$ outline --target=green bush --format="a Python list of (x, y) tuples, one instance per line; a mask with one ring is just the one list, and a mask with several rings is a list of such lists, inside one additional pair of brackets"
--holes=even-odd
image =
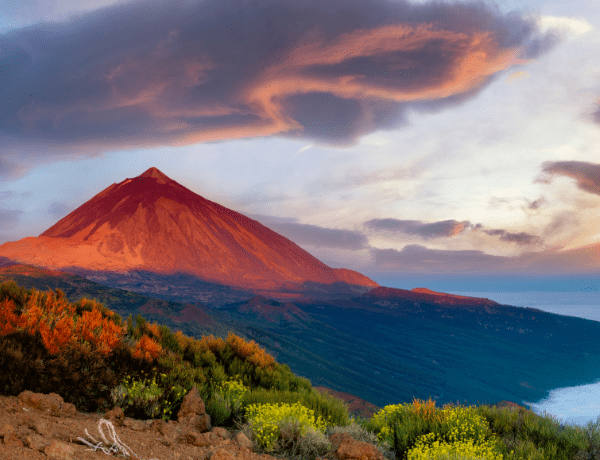
[(241, 423), (243, 414), (243, 396), (250, 390), (237, 380), (223, 382), (215, 387), (212, 398), (207, 401), (206, 407), (206, 411), (211, 417), (211, 421), (214, 426), (233, 426), (237, 423)]
[(114, 404), (120, 407), (126, 413), (131, 413), (133, 417), (139, 417), (140, 413), (149, 418), (154, 418), (164, 415), (167, 419), (166, 410), (162, 410), (159, 401), (163, 395), (163, 391), (156, 382), (155, 377), (149, 383), (145, 377), (143, 380), (137, 380), (126, 376), (121, 384), (111, 390), (111, 396)]

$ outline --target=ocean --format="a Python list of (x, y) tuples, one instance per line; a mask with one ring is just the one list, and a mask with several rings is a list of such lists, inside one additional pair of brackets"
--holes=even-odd
[[(511, 292), (486, 292), (444, 291), (452, 294), (487, 298), (502, 304), (536, 308), (551, 313), (582, 318), (596, 321), (600, 321), (600, 292), (549, 292), (545, 291)], [(536, 402), (520, 401), (513, 401), (521, 404), (530, 406), (535, 413), (543, 415), (544, 411), (557, 417), (562, 425), (570, 425), (585, 426), (590, 421), (595, 422), (600, 415), (600, 369), (598, 369), (598, 378), (595, 382), (575, 387), (557, 388), (551, 391), (548, 398)]]

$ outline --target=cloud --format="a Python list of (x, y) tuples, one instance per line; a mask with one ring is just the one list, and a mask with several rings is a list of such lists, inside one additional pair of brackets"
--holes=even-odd
[[(332, 145), (352, 145), (361, 135), (402, 125), (407, 108), (435, 111), (473, 97), (503, 70), (548, 50), (557, 41), (554, 34), (538, 32), (535, 19), (500, 13), (498, 8), (481, 2), (415, 4), (403, 1), (371, 0), (347, 0), (229, 1), (158, 0), (120, 3), (58, 23), (43, 23), (0, 35), (3, 58), (0, 74), (0, 149), (16, 158), (27, 155), (89, 154), (103, 150), (189, 144), (239, 138), (278, 136), (306, 139)], [(0, 174), (15, 174), (8, 168), (0, 163)]]
[(600, 195), (600, 164), (596, 164), (582, 161), (560, 161), (554, 162), (550, 161), (542, 162), (542, 173), (533, 182), (547, 184), (551, 182), (555, 175), (562, 175), (576, 179), (578, 188), (592, 194)]
[(598, 103), (598, 107), (596, 111), (592, 113), (592, 120), (599, 124), (600, 124), (600, 103)]
[(394, 232), (410, 235), (416, 235), (426, 240), (430, 239), (454, 236), (462, 232), (471, 225), (468, 221), (460, 222), (453, 220), (448, 220), (431, 223), (424, 223), (420, 221), (412, 220), (401, 220), (390, 218), (386, 219), (373, 219), (365, 222), (365, 227), (375, 230)]
[(47, 207), (46, 213), (51, 216), (55, 219), (58, 220), (66, 216), (72, 210), (66, 203), (62, 202), (53, 202)]
[(529, 234), (524, 232), (516, 233), (507, 232), (507, 230), (498, 229), (494, 230), (481, 230), (486, 234), (494, 236), (500, 236), (500, 240), (508, 242), (515, 243), (519, 245), (539, 245), (543, 244), (543, 239), (537, 236)]
[(593, 27), (589, 22), (584, 19), (549, 16), (543, 16), (537, 19), (538, 30), (543, 33), (554, 30), (575, 35), (582, 35), (587, 33), (593, 29)]
[(581, 220), (577, 212), (570, 210), (560, 212), (552, 216), (552, 219), (545, 226), (543, 230), (543, 236), (549, 236), (556, 235), (566, 231), (568, 231), (581, 226)]
[(529, 202), (528, 209), (535, 210), (540, 208), (543, 204), (547, 202), (547, 201), (544, 197), (540, 197), (540, 198), (530, 203)]
[(271, 225), (271, 229), (293, 241), (299, 245), (308, 245), (318, 247), (326, 247), (350, 250), (360, 250), (368, 247), (368, 239), (364, 234), (353, 231), (327, 228), (308, 224), (285, 223)]
[(532, 75), (528, 72), (524, 71), (516, 71), (509, 75), (508, 79), (507, 77), (507, 82), (510, 83), (514, 83), (517, 81), (522, 80), (531, 76)]
[(0, 230), (15, 229), (19, 223), (21, 215), (25, 213), (19, 210), (5, 209), (0, 209)]
[(425, 240), (453, 237), (469, 229), (473, 229), (473, 231), (481, 231), (486, 234), (492, 236), (498, 236), (501, 241), (523, 245), (539, 245), (543, 244), (542, 238), (524, 232), (516, 233), (512, 233), (502, 229), (483, 229), (482, 224), (473, 224), (468, 221), (447, 220), (430, 223), (425, 223), (421, 221), (411, 220), (401, 220), (390, 218), (386, 219), (373, 219), (365, 222), (364, 224), (367, 228), (381, 232), (387, 232), (398, 233), (406, 235), (415, 235)]
[(317, 247), (324, 247), (347, 250), (359, 250), (369, 248), (368, 240), (366, 236), (360, 232), (340, 229), (334, 229), (314, 225), (297, 223), (297, 219), (289, 218), (280, 218), (272, 216), (258, 215), (248, 215), (252, 218), (299, 245), (307, 245)]
[(407, 245), (400, 251), (393, 249), (379, 249), (375, 248), (371, 250), (376, 268), (380, 270), (394, 271), (399, 273), (406, 272), (434, 273), (451, 272), (473, 272), (499, 270), (510, 258), (490, 255), (478, 250), (443, 250), (431, 249), (418, 245)]
[(0, 231), (4, 231), (8, 229), (14, 229), (18, 226), (21, 217), (24, 213), (23, 211), (10, 209), (3, 201), (6, 200), (13, 199), (18, 196), (15, 192), (11, 191), (0, 191)]
[(503, 274), (517, 275), (534, 273), (539, 274), (580, 273), (598, 271), (597, 248), (584, 248), (567, 251), (560, 251), (561, 246), (547, 247), (542, 252), (527, 252), (514, 257), (497, 256), (486, 254), (482, 251), (476, 250), (448, 250), (432, 249), (419, 245), (407, 245), (401, 250), (372, 248), (371, 252), (374, 262), (374, 270), (378, 272), (415, 274), (414, 273), (426, 274), (457, 273), (483, 274), (488, 273), (492, 276)]

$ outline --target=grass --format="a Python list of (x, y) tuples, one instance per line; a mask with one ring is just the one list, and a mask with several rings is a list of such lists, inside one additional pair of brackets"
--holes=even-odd
[(0, 374), (0, 395), (16, 395), (25, 390), (44, 393), (56, 392), (83, 412), (102, 412), (119, 405), (127, 416), (133, 418), (175, 420), (184, 395), (196, 385), (214, 425), (244, 432), (255, 445), (255, 451), (293, 460), (310, 460), (327, 455), (333, 449), (328, 437), (331, 433), (349, 433), (355, 439), (373, 444), (390, 460), (600, 460), (600, 419), (583, 427), (563, 426), (552, 416), (537, 416), (531, 410), (482, 406), (447, 405), (438, 409), (432, 400), (387, 406), (369, 419), (350, 417), (345, 403), (335, 397), (317, 392), (306, 379), (294, 375), (287, 366), (279, 363), (256, 344), (230, 333), (226, 338), (210, 336), (197, 340), (155, 323), (149, 324), (140, 316), (124, 320), (100, 303), (85, 299), (69, 304), (61, 290), (44, 293), (19, 287), (13, 282), (0, 283), (0, 367), (9, 371)]

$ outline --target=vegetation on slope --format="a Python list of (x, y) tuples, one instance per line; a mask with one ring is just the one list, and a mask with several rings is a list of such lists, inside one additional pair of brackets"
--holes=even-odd
[(316, 392), (308, 380), (294, 375), (287, 366), (279, 363), (255, 343), (230, 333), (225, 339), (208, 335), (198, 341), (156, 323), (150, 324), (138, 315), (134, 321), (130, 315), (126, 321), (97, 301), (84, 298), (74, 303), (68, 302), (61, 290), (41, 292), (20, 287), (14, 282), (0, 283), (0, 368), (8, 371), (0, 374), (0, 394), (16, 395), (25, 390), (45, 393), (56, 392), (82, 412), (105, 411), (119, 404), (129, 417), (174, 419), (185, 394), (194, 386), (198, 388), (214, 425), (243, 431), (253, 440), (257, 451), (297, 460), (324, 456), (332, 448), (326, 435), (336, 432), (349, 432), (355, 439), (373, 443), (390, 459), (522, 460), (591, 460), (600, 458), (600, 419), (586, 428), (562, 427), (553, 418), (536, 416), (532, 411), (446, 405), (438, 410), (432, 400), (387, 406), (369, 419), (351, 419), (342, 400)]

